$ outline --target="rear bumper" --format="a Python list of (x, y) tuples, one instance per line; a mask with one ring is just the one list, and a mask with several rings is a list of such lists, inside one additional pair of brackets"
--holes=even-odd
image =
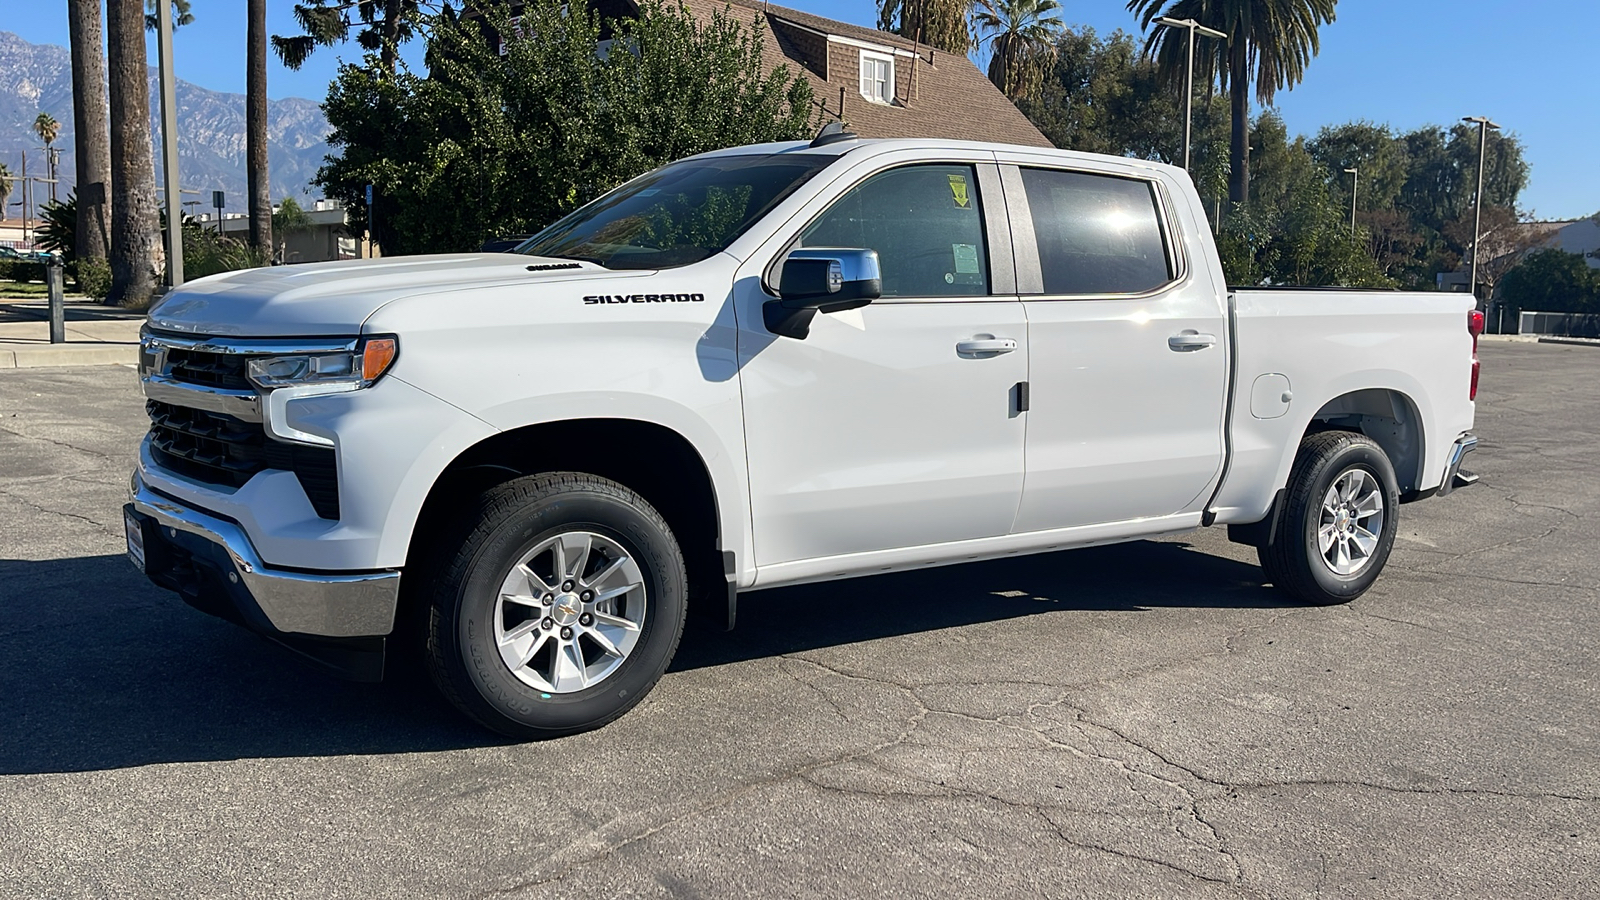
[(147, 577), (158, 586), (177, 592), (191, 606), (249, 628), (351, 678), (377, 681), (382, 675), (385, 637), (392, 632), (398, 603), (399, 571), (346, 572), (299, 571), (265, 566), (242, 528), (235, 523), (197, 510), (151, 489), (136, 472), (129, 503), (124, 507), (131, 524), (136, 522), (143, 536)]
[(1444, 496), (1461, 487), (1470, 486), (1478, 481), (1478, 476), (1461, 468), (1465, 456), (1477, 448), (1479, 440), (1474, 434), (1465, 433), (1456, 440), (1451, 450), (1447, 467), (1436, 496)]

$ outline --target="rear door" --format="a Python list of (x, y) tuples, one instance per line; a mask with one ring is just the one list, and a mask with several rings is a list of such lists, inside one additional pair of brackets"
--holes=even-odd
[(1017, 255), (1019, 292), (1029, 323), (1031, 405), (1026, 442), (1027, 476), (1015, 529), (1019, 533), (1165, 516), (1195, 508), (1221, 467), (1227, 360), (1225, 301), (1206, 271), (1185, 258), (1165, 185), (1145, 169), (1088, 163), (1067, 168), (1060, 160), (1018, 154), (1001, 160)]
[[(1024, 423), (1016, 407), (1016, 385), (1026, 378), (1028, 353), (1026, 318), (1013, 290), (1014, 270), (993, 154), (955, 155), (933, 162), (920, 153), (874, 158), (853, 167), (748, 262), (736, 282), (740, 367), (757, 566), (1005, 535), (1012, 527), (1023, 486)], [(766, 287), (786, 252), (799, 246), (876, 249), (883, 272), (883, 296), (862, 309), (814, 318), (806, 340), (776, 337), (764, 328), (760, 305), (774, 298)]]

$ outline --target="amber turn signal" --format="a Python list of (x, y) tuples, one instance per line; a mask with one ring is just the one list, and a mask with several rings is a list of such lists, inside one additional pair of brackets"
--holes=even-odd
[(368, 382), (374, 381), (383, 375), (395, 359), (397, 352), (397, 344), (395, 338), (375, 338), (364, 341), (362, 359), (362, 375), (364, 380)]

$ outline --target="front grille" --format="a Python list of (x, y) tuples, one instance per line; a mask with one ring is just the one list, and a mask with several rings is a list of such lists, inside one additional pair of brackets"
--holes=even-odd
[(168, 375), (174, 379), (186, 383), (233, 390), (251, 390), (252, 386), (247, 377), (247, 358), (241, 355), (208, 352), (173, 347), (167, 350)]
[(268, 438), (262, 425), (215, 413), (149, 400), (146, 407), (151, 421), (150, 433), (152, 454), (159, 466), (206, 484), (241, 487), (256, 473), (270, 468), (294, 472), (318, 516), (336, 520), (340, 515), (335, 451), (331, 449), (282, 442)]

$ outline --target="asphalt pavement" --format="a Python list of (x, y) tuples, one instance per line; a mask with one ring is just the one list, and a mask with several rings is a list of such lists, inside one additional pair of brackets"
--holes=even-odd
[(1600, 897), (1600, 486), (1592, 456), (1600, 436), (1600, 347), (1486, 343), (1473, 489), (1402, 508), (1400, 537), (1385, 575), (1367, 595), (1344, 608), (1299, 608), (1264, 582), (1250, 552), (1214, 529), (1181, 538), (745, 594), (736, 632), (693, 627), (672, 670), (640, 707), (599, 732), (544, 743), (512, 745), (464, 724), (425, 684), (355, 685), (328, 679), (254, 636), (196, 612), (144, 581), (124, 558), (120, 508), (144, 417), (133, 370), (123, 367), (0, 370), (0, 897), (972, 897)]

